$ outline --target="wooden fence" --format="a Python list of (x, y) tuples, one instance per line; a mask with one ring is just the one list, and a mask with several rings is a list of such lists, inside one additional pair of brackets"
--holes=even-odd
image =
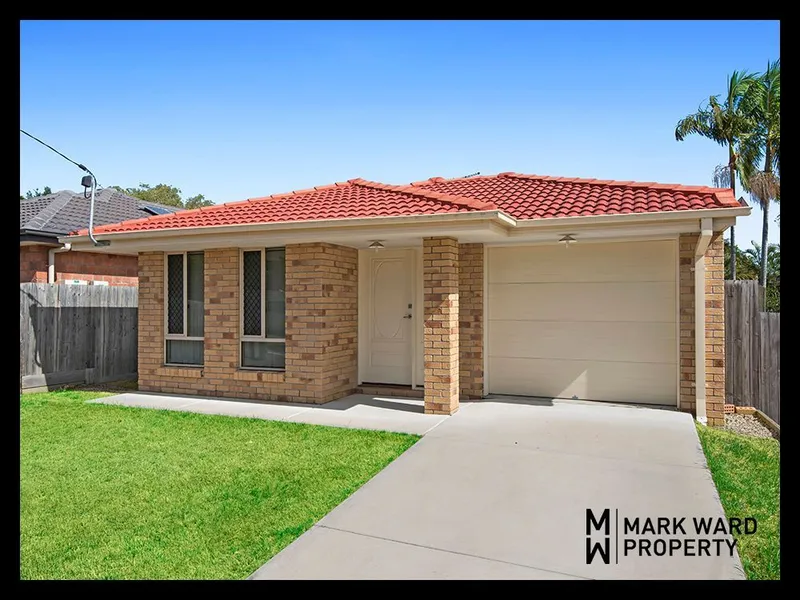
[(95, 383), (136, 378), (137, 364), (137, 321), (138, 289), (134, 287), (24, 283), (20, 285), (20, 386), (22, 391), (38, 391), (70, 383)]
[(771, 313), (763, 311), (764, 291), (755, 280), (725, 281), (726, 402), (740, 406), (751, 406), (759, 409), (779, 424), (780, 420), (780, 313)]

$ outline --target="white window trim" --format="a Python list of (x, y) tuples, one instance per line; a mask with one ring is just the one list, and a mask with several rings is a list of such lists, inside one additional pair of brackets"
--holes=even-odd
[[(188, 324), (188, 260), (187, 256), (188, 252), (166, 252), (164, 262), (164, 333), (165, 331), (163, 349), (164, 353), (163, 362), (165, 366), (184, 368), (204, 367), (204, 364), (173, 363), (167, 361), (167, 340), (198, 341), (204, 342), (204, 336), (190, 336), (186, 335)], [(169, 301), (169, 262), (168, 257), (172, 255), (182, 255), (183, 283), (183, 333), (179, 334), (169, 333), (169, 311), (168, 307)], [(202, 356), (205, 357), (205, 351)]]
[[(249, 247), (247, 248), (240, 248), (239, 265), (240, 304), (239, 309), (240, 315), (239, 366), (241, 370), (285, 372), (286, 368), (262, 367), (243, 366), (243, 342), (278, 343), (286, 343), (286, 338), (277, 338), (265, 337), (265, 331), (267, 318), (266, 311), (266, 249), (285, 249), (285, 247)], [(261, 304), (260, 335), (244, 335), (244, 328), (244, 252), (260, 252), (261, 258), (260, 262), (261, 272), (260, 280), (261, 288), (260, 292)]]

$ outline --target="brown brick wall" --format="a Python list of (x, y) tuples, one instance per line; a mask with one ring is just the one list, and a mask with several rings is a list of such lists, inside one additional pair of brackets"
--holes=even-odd
[(79, 279), (94, 281), (108, 281), (109, 285), (130, 286), (138, 286), (138, 257), (134, 256), (71, 251), (55, 254), (56, 280)]
[(350, 394), (357, 383), (357, 250), (329, 244), (317, 243), (286, 246), (286, 372), (241, 370), (239, 366), (240, 285), (239, 278), (239, 249), (231, 248), (205, 251), (205, 363), (203, 367), (167, 367), (163, 365), (164, 257), (163, 253), (143, 253), (139, 255), (140, 297), (139, 360), (139, 385), (142, 390), (267, 400), (322, 403)]
[(484, 249), (483, 244), (459, 244), (458, 270), (459, 274), (459, 365), (460, 395), (466, 399), (477, 399), (483, 397), (483, 317)]
[(40, 245), (20, 245), (20, 283), (35, 282), (47, 282), (48, 251), (52, 246)]
[[(723, 240), (721, 232), (713, 237), (705, 256), (706, 312), (705, 320), (706, 340), (706, 413), (709, 425), (720, 425), (724, 423), (723, 407), (725, 394), (724, 369), (725, 364), (724, 347), (724, 285)], [(682, 234), (679, 241), (680, 352), (680, 409), (695, 414), (695, 361), (694, 314), (694, 255), (698, 234)]]
[[(56, 282), (74, 279), (90, 281), (107, 281), (110, 285), (137, 286), (138, 258), (132, 256), (71, 251), (55, 253)], [(20, 246), (20, 282), (47, 282), (48, 252), (53, 246), (39, 245)]]
[(423, 239), (424, 331), (424, 401), (426, 413), (443, 414), (452, 414), (458, 410), (459, 403), (459, 246), (456, 239), (447, 237), (433, 237)]

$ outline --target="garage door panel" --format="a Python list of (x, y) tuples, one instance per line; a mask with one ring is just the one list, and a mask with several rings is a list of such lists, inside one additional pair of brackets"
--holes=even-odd
[(563, 245), (549, 245), (530, 247), (494, 247), (489, 249), (489, 283), (547, 282), (639, 281), (673, 281), (675, 277), (675, 248), (673, 242), (663, 240), (637, 243), (607, 243), (575, 244), (566, 249)]
[(500, 358), (528, 358), (614, 361), (619, 362), (676, 363), (676, 328), (674, 323), (640, 322), (580, 322), (510, 321), (500, 320), (492, 322), (488, 351), (489, 356)]
[(493, 394), (532, 395), (555, 398), (569, 398), (668, 405), (674, 405), (677, 393), (677, 384), (674, 364), (648, 363), (633, 363), (594, 361), (489, 357), (489, 364)]
[(674, 240), (656, 241), (561, 245), (489, 247), (487, 258), (487, 376), (490, 393), (674, 405), (677, 398), (677, 250)]
[(544, 283), (490, 284), (488, 291), (490, 297), (488, 319), (556, 321), (560, 320), (611, 321), (642, 321), (675, 322), (675, 282), (648, 282)]

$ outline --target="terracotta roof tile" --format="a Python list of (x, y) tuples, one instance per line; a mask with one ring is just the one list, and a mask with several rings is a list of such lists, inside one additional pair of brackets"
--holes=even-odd
[[(729, 189), (696, 186), (529, 175), (506, 172), (498, 175), (448, 179), (434, 177), (403, 186), (391, 185), (359, 179), (192, 210), (99, 226), (94, 232), (102, 233), (208, 227), (229, 225), (440, 214), (494, 210), (500, 210), (518, 220), (721, 208), (741, 206)], [(78, 234), (86, 235), (85, 229)]]
[(521, 174), (508, 172), (493, 176), (479, 176), (457, 179), (420, 182), (416, 185), (422, 188), (476, 198), (493, 203), (499, 209), (520, 220), (572, 216), (581, 216), (739, 207), (739, 203), (730, 189), (655, 183), (571, 178)]

